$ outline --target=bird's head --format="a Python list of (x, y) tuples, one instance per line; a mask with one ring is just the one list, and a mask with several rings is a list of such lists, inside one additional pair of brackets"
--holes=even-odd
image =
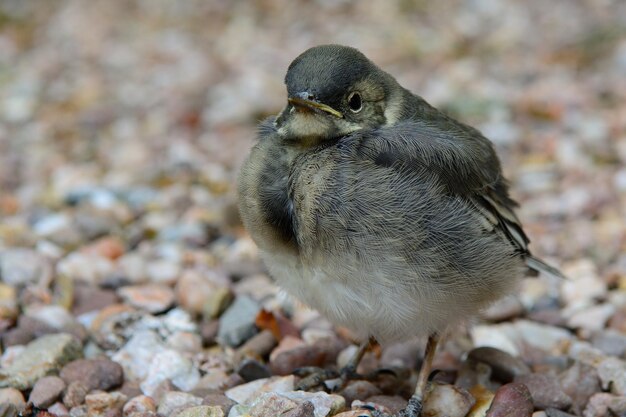
[(354, 48), (337, 45), (321, 45), (309, 49), (296, 58), (289, 66), (285, 79), (288, 96), (288, 104), (276, 119), (277, 130), (285, 139), (308, 145), (316, 144), (326, 140), (341, 137), (359, 130), (370, 129), (392, 124), (399, 119), (405, 90), (388, 74), (380, 69), (360, 52)]

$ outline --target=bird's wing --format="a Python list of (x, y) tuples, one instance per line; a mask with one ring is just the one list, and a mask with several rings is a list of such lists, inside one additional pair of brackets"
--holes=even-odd
[(525, 259), (530, 269), (534, 271), (544, 271), (550, 274), (563, 277), (560, 272), (532, 256), (528, 249), (529, 240), (514, 210), (517, 204), (508, 194), (508, 185), (502, 174), (500, 163), (491, 142), (474, 129), (443, 116), (441, 120), (415, 120), (405, 121), (367, 133), (362, 133), (358, 151), (379, 165), (386, 166), (400, 165), (404, 167), (428, 170), (448, 192), (465, 198), (492, 225), (492, 229), (502, 233), (508, 240), (516, 252)]

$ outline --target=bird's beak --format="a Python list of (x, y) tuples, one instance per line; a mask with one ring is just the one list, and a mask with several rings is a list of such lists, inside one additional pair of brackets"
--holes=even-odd
[(289, 97), (288, 100), (289, 103), (299, 108), (309, 110), (320, 110), (327, 113), (339, 118), (344, 118), (342, 113), (327, 105), (316, 101), (295, 97)]

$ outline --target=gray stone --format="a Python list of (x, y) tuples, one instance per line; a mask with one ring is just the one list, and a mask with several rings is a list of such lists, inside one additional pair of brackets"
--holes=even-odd
[(28, 344), (26, 348), (20, 356), (7, 368), (0, 370), (0, 387), (5, 387), (10, 386), (22, 390), (32, 388), (35, 382), (42, 377), (57, 371), (64, 365), (82, 355), (82, 347), (79, 341), (74, 337), (68, 334), (60, 333), (61, 334), (46, 335)]
[(572, 399), (566, 394), (562, 390), (556, 377), (552, 375), (544, 374), (530, 374), (519, 376), (515, 378), (515, 382), (525, 384), (533, 398), (534, 406), (540, 409), (551, 408), (564, 409), (568, 407), (572, 404)]
[(108, 359), (81, 359), (70, 362), (61, 369), (60, 376), (66, 383), (77, 381), (82, 382), (90, 391), (95, 389), (104, 390), (119, 386), (123, 383), (123, 368), (117, 363)]
[(249, 297), (245, 296), (239, 296), (227, 310), (225, 311), (220, 320), (220, 325), (218, 333), (218, 340), (224, 344), (235, 347), (240, 345), (254, 335), (257, 331), (255, 320), (258, 313), (261, 307), (256, 301)]
[(469, 352), (468, 359), (472, 359), (481, 362), (485, 363), (491, 367), (493, 377), (501, 382), (506, 383), (511, 382), (516, 376), (530, 373), (530, 368), (520, 359), (515, 357), (508, 353), (498, 349), (490, 347), (479, 347)]
[(486, 417), (530, 417), (533, 412), (533, 399), (528, 389), (524, 384), (518, 383), (511, 383), (502, 386), (497, 390), (490, 407), (486, 413)]

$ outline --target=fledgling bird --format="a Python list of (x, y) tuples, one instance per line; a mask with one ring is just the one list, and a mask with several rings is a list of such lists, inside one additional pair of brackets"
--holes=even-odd
[(241, 171), (238, 188), (240, 212), (245, 226), (259, 247), (269, 271), (281, 287), (334, 322), (352, 330), (364, 343), (351, 365), (356, 366), (370, 337), (384, 344), (427, 334), (429, 338), (415, 393), (403, 415), (416, 417), (420, 413), (423, 394), (439, 334), (448, 327), (467, 319), (515, 287), (515, 283), (529, 270), (561, 274), (530, 254), (529, 241), (514, 211), (516, 204), (509, 196), (508, 187), (492, 144), (479, 131), (444, 114), (405, 88), (354, 48), (337, 45), (322, 45), (306, 50), (290, 64), (285, 79), (289, 102), (280, 114), (261, 123), (259, 137)]

